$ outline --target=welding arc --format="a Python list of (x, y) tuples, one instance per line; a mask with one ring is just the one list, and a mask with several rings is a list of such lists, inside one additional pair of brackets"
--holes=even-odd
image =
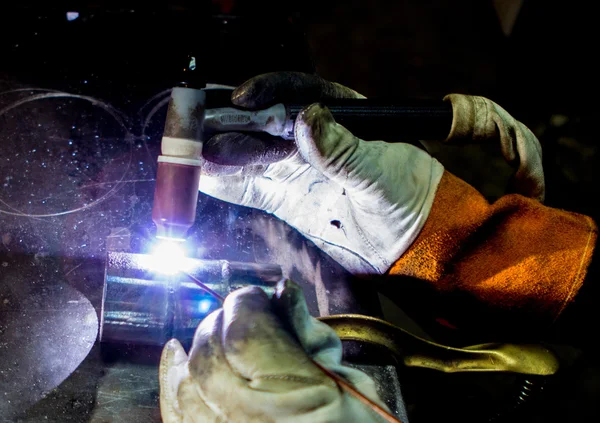
[[(311, 359), (312, 363), (318, 368), (327, 376), (332, 379), (341, 390), (347, 393), (355, 398), (374, 412), (383, 418), (387, 423), (402, 423), (400, 420), (393, 416), (383, 408), (368, 398), (336, 374), (318, 363), (315, 360)], [(225, 298), (207, 286), (192, 275), (184, 271), (181, 272), (186, 275), (201, 288), (216, 299), (223, 303)]]

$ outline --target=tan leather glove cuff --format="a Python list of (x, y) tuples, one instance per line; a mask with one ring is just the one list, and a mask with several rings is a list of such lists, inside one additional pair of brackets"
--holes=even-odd
[(508, 195), (491, 204), (471, 186), (446, 171), (442, 178), (428, 219), (419, 236), (408, 250), (390, 269), (389, 274), (407, 276), (419, 280), (426, 286), (441, 294), (445, 315), (438, 315), (456, 326), (465, 328), (484, 327), (486, 332), (492, 332), (494, 328), (504, 328), (512, 332), (536, 330), (550, 325), (573, 299), (583, 283), (597, 239), (597, 226), (590, 217), (544, 206), (537, 201), (518, 195)]

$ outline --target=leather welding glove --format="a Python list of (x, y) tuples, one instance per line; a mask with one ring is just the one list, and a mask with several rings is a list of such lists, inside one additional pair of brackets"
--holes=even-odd
[[(408, 248), (418, 235), (427, 219), (443, 169), (442, 165), (422, 150), (407, 144), (360, 140), (335, 121), (327, 109), (319, 104), (312, 104), (299, 115), (296, 122), (295, 144), (281, 140), (276, 144), (261, 136), (235, 133), (218, 135), (207, 142), (203, 153), (206, 160), (200, 184), (200, 191), (224, 201), (260, 209), (271, 213), (288, 223), (354, 274), (384, 273)], [(516, 180), (520, 193), (543, 199), (544, 185), (539, 142), (529, 130), (488, 99), (459, 95), (450, 95), (445, 99), (453, 104), (454, 119), (448, 143), (467, 138), (499, 140), (506, 159), (519, 167)], [(306, 102), (334, 98), (362, 98), (360, 94), (344, 86), (323, 80), (317, 76), (291, 72), (280, 72), (258, 76), (244, 83), (233, 92), (232, 101), (243, 108), (258, 108), (284, 101)], [(246, 166), (226, 166), (232, 163)]]
[[(448, 142), (471, 141), (499, 142), (506, 159), (517, 168), (517, 194), (508, 194), (491, 204), (467, 183), (448, 172), (425, 152), (409, 145), (359, 140), (336, 122), (326, 109), (316, 104), (306, 107), (296, 121), (296, 145), (282, 147), (276, 163), (253, 161), (237, 166), (227, 166), (227, 159), (248, 144), (268, 158), (269, 143), (246, 142), (252, 137), (239, 134), (226, 134), (207, 141), (204, 152), (207, 161), (200, 184), (200, 190), (219, 199), (264, 210), (286, 221), (354, 274), (387, 272), (392, 277), (411, 278), (413, 284), (400, 284), (406, 295), (415, 295), (410, 287), (427, 287), (423, 292), (452, 293), (452, 301), (436, 302), (436, 318), (442, 318), (456, 327), (504, 333), (534, 333), (551, 325), (575, 297), (582, 284), (593, 253), (598, 229), (590, 217), (547, 207), (540, 203), (544, 188), (540, 145), (531, 132), (496, 104), (480, 97), (451, 95), (445, 98), (452, 103), (454, 115)], [(233, 102), (250, 108), (266, 106), (281, 101), (307, 102), (339, 97), (359, 97), (354, 91), (311, 75), (292, 73), (274, 73), (253, 78), (233, 91)], [(235, 148), (226, 150), (230, 140)], [(431, 305), (433, 296), (429, 295), (426, 300)]]
[[(448, 144), (499, 142), (504, 159), (517, 170), (512, 181), (512, 191), (527, 197), (543, 201), (545, 193), (545, 183), (542, 162), (542, 148), (536, 136), (524, 125), (515, 119), (499, 105), (483, 97), (458, 94), (449, 94), (443, 100), (452, 103), (454, 118), (450, 133), (444, 142)], [(339, 84), (326, 81), (315, 75), (304, 74), (295, 72), (278, 72), (258, 76), (241, 85), (233, 94), (233, 103), (246, 108), (260, 108), (279, 102), (311, 103), (316, 101), (339, 98), (365, 98), (361, 94)], [(296, 150), (293, 142), (278, 140), (274, 142), (272, 137), (255, 133), (225, 133), (213, 137), (205, 146), (205, 156), (209, 161), (209, 168), (215, 163), (234, 165), (259, 164), (266, 164), (283, 159)], [(221, 174), (236, 172), (234, 168), (224, 166), (218, 169)], [(422, 141), (426, 150), (432, 141)]]
[[(273, 214), (295, 228), (353, 274), (383, 274), (415, 239), (426, 221), (443, 169), (442, 165), (423, 150), (407, 144), (391, 144), (380, 141), (363, 141), (335, 122), (328, 109), (318, 104), (312, 104), (299, 114), (295, 127), (296, 148), (285, 159), (251, 170), (243, 169), (227, 175), (229, 169), (206, 166), (200, 184), (200, 191), (224, 201), (260, 209)], [(249, 107), (254, 107), (271, 102), (275, 99), (298, 95), (302, 98), (321, 98), (359, 96), (354, 91), (336, 84), (326, 82), (317, 77), (300, 74), (274, 74), (251, 80), (233, 92), (233, 102)]]
[(333, 380), (312, 363), (311, 359), (341, 376), (370, 399), (386, 409), (377, 396), (374, 382), (364, 373), (341, 364), (342, 350), (341, 341), (331, 328), (310, 316), (300, 287), (288, 281), (282, 281), (271, 300), (259, 287), (243, 288), (229, 295), (221, 308), (205, 318), (196, 331), (189, 357), (177, 340), (173, 339), (164, 348), (159, 369), (161, 415), (164, 423), (204, 422), (378, 422), (382, 419), (370, 409), (339, 389)]

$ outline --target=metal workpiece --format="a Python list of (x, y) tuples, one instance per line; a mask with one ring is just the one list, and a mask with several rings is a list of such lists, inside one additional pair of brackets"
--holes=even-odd
[(109, 252), (107, 258), (101, 314), (100, 337), (101, 342), (126, 343), (146, 345), (162, 345), (173, 337), (185, 343), (190, 341), (199, 323), (209, 314), (220, 307), (220, 302), (192, 281), (186, 273), (201, 281), (211, 289), (223, 296), (236, 289), (247, 286), (259, 286), (269, 293), (273, 292), (277, 283), (283, 277), (280, 266), (267, 264), (232, 262), (221, 260), (184, 259), (185, 273), (163, 274), (152, 269), (152, 263), (155, 259), (152, 255), (117, 252)]
[(466, 372), (502, 372), (540, 376), (552, 376), (559, 370), (559, 361), (557, 356), (544, 346), (536, 344), (507, 344), (493, 343), (457, 348), (438, 344), (418, 337), (381, 319), (360, 315), (347, 314), (323, 317), (319, 319), (334, 329), (339, 337), (345, 341), (359, 341), (380, 346), (390, 351), (406, 366), (431, 369), (447, 373)]

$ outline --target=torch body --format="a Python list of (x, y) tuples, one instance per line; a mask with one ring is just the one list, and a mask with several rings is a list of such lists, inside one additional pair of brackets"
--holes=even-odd
[(194, 224), (198, 194), (198, 188), (201, 172), (202, 134), (205, 100), (205, 92), (199, 89), (175, 87), (172, 91), (167, 113), (164, 132), (161, 144), (161, 154), (158, 159), (158, 168), (152, 214), (152, 218), (157, 228), (156, 236), (160, 238), (184, 241), (188, 230)]

